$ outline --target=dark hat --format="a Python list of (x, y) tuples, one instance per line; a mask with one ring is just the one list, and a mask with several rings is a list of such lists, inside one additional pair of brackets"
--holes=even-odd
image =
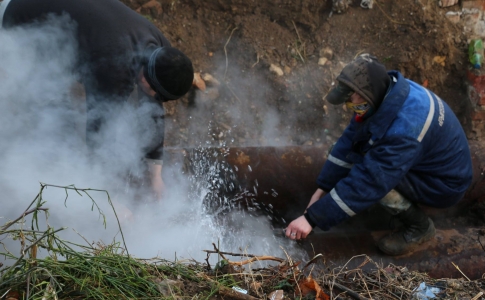
[(338, 83), (329, 93), (326, 98), (331, 104), (341, 104), (348, 100), (351, 95), (356, 92), (369, 102), (373, 107), (377, 108), (384, 98), (390, 82), (390, 78), (384, 65), (379, 62), (376, 57), (368, 54), (362, 54), (344, 67), (340, 74), (336, 79)]
[(155, 49), (150, 55), (146, 65), (144, 68), (144, 75), (151, 88), (155, 90), (162, 100), (174, 100), (179, 98), (186, 94), (192, 85), (194, 72), (191, 60), (186, 55), (176, 48), (170, 47), (161, 47)]
[(337, 82), (337, 84), (329, 93), (326, 97), (327, 101), (332, 104), (339, 104), (343, 103), (349, 99), (354, 92), (351, 88), (344, 84), (340, 82)]

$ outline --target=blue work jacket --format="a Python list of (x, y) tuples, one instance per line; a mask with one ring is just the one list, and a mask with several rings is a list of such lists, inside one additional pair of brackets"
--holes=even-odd
[(412, 201), (435, 207), (448, 207), (456, 203), (462, 198), (472, 179), (472, 168), (470, 151), (466, 137), (459, 121), (446, 103), (430, 91), (418, 84), (405, 78), (398, 71), (389, 71), (392, 81), (386, 96), (374, 115), (360, 124), (353, 119), (332, 149), (317, 180), (318, 186), (328, 193), (308, 208), (308, 216), (321, 229), (326, 230), (378, 202), (393, 188)]

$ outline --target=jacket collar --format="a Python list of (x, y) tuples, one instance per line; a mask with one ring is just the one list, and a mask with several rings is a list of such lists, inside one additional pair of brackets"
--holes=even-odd
[(364, 124), (362, 133), (369, 131), (375, 139), (381, 139), (387, 131), (391, 124), (394, 120), (409, 94), (410, 86), (408, 82), (400, 72), (396, 71), (389, 71), (388, 73), (391, 78), (395, 77), (395, 80), (391, 79), (391, 83), (388, 91), (381, 104), (373, 116), (370, 117)]

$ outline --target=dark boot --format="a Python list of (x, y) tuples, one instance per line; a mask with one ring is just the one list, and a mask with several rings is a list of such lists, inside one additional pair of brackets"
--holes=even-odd
[(435, 234), (435, 228), (431, 219), (415, 204), (412, 204), (407, 210), (396, 215), (396, 216), (403, 224), (403, 228), (384, 237), (377, 243), (380, 250), (389, 255), (397, 256), (413, 251), (417, 246), (431, 239)]

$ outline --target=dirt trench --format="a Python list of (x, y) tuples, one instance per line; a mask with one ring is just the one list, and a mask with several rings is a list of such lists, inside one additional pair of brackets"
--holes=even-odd
[[(376, 56), (390, 69), (398, 70), (405, 76), (428, 87), (451, 106), (468, 132), (470, 124), (469, 108), (464, 80), (467, 67), (467, 40), (460, 25), (453, 24), (443, 15), (446, 11), (438, 7), (437, 0), (377, 0), (372, 9), (363, 9), (358, 0), (351, 1), (347, 11), (341, 14), (332, 12), (332, 0), (275, 0), (271, 1), (239, 0), (150, 0), (122, 0), (154, 22), (174, 45), (186, 53), (192, 59), (195, 69), (205, 80), (207, 90), (193, 89), (182, 100), (166, 103), (166, 148), (180, 154), (178, 149), (200, 146), (231, 147), (237, 158), (234, 165), (240, 164), (239, 172), (249, 164), (247, 153), (268, 163), (273, 159), (282, 160), (266, 168), (251, 161), (253, 170), (238, 178), (244, 178), (251, 184), (259, 180), (259, 190), (268, 183), (267, 199), (260, 202), (272, 205), (271, 213), (274, 221), (278, 204), (269, 188), (281, 181), (281, 189), (290, 202), (284, 201), (282, 219), (290, 220), (305, 207), (320, 165), (315, 165), (347, 125), (351, 114), (342, 108), (330, 105), (323, 100), (343, 66), (360, 53), (370, 53)], [(462, 258), (471, 253), (457, 251), (455, 256), (446, 255), (436, 264), (438, 253), (447, 251), (448, 244), (438, 244), (433, 251), (419, 251), (414, 258), (404, 258), (401, 263), (415, 262), (414, 268), (434, 272), (437, 277), (446, 274), (461, 276), (449, 267), (449, 260), (463, 260), (463, 266), (470, 262), (469, 274), (482, 275), (473, 267), (482, 264), (472, 259)], [(338, 230), (333, 244), (343, 245), (346, 258), (360, 253), (364, 249), (380, 260), (388, 259), (375, 251), (370, 232), (356, 232), (355, 228), (365, 228), (355, 224), (344, 223), (340, 229), (347, 233), (342, 241)], [(460, 207), (450, 212), (455, 214), (453, 218), (436, 213), (436, 223), (442, 232), (457, 227), (469, 228), (482, 225), (483, 200), (467, 213), (459, 212)], [(465, 198), (469, 200), (483, 199), (483, 170), (477, 164), (474, 168), (474, 186)], [(484, 163), (483, 151), (472, 148), (474, 162)], [(475, 244), (476, 232), (458, 234), (471, 236), (476, 247), (471, 250), (481, 253), (482, 249)], [(286, 165), (284, 151), (303, 160), (290, 159)], [(308, 159), (310, 151), (317, 151), (313, 159)], [(236, 152), (246, 146), (247, 154)], [(315, 234), (313, 242), (317, 243), (321, 236)], [(297, 148), (294, 153), (292, 146), (311, 146)], [(474, 144), (482, 150), (483, 144)], [(333, 239), (331, 233), (325, 239)]]

